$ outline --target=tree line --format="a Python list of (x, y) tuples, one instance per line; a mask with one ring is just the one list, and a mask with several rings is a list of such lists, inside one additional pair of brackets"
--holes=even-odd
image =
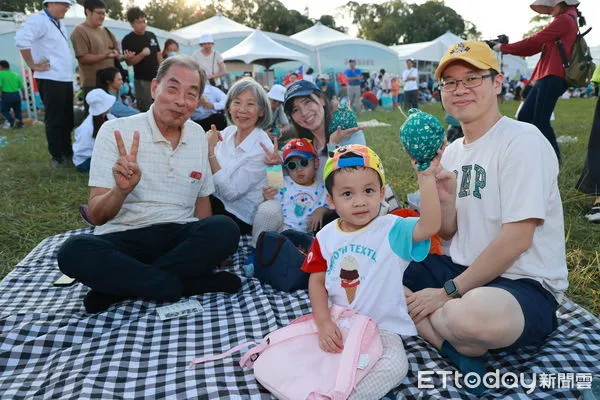
[[(465, 38), (480, 39), (481, 35), (474, 24), (465, 20), (451, 8), (446, 6), (443, 0), (430, 0), (422, 4), (409, 4), (404, 0), (391, 0), (383, 3), (373, 4), (360, 4), (353, 0), (338, 9), (339, 14), (348, 16), (350, 21), (358, 27), (358, 37), (388, 45), (420, 42), (432, 40), (448, 31)], [(304, 13), (288, 9), (278, 0), (213, 0), (202, 6), (188, 4), (187, 0), (150, 0), (143, 9), (151, 26), (169, 31), (190, 25), (214, 16), (220, 11), (224, 16), (247, 26), (288, 36), (313, 26), (318, 20), (324, 25), (342, 32), (347, 32), (348, 28), (337, 24), (336, 16), (324, 15), (317, 19), (308, 18), (308, 9)], [(40, 7), (41, 0), (0, 0), (0, 11), (33, 12)], [(126, 9), (134, 4), (131, 0), (124, 6), (120, 0), (104, 0), (110, 18), (123, 20)], [(84, 0), (77, 0), (81, 5)]]

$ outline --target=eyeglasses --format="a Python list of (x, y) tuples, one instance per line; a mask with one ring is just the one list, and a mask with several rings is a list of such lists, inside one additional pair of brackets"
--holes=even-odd
[(108, 14), (104, 11), (95, 11), (94, 9), (93, 13), (98, 15), (101, 16), (105, 16)]
[(309, 164), (310, 161), (306, 159), (302, 159), (298, 161), (300, 162), (290, 161), (284, 164), (286, 168), (290, 171), (294, 171), (297, 168), (307, 168)]
[(480, 86), (482, 83), (484, 78), (492, 77), (497, 74), (491, 73), (484, 75), (470, 75), (461, 80), (457, 80), (453, 79), (443, 80), (440, 84), (441, 90), (445, 92), (452, 92), (458, 89), (458, 82), (462, 82), (465, 88), (474, 88)]

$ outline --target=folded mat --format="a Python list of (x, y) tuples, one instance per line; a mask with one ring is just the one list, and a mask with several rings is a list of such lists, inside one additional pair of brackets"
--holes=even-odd
[[(165, 304), (138, 300), (127, 300), (100, 314), (86, 314), (81, 301), (89, 289), (79, 283), (69, 287), (55, 287), (51, 284), (60, 276), (56, 260), (56, 252), (63, 241), (71, 236), (90, 231), (86, 229), (68, 232), (47, 238), (32, 250), (0, 284), (0, 398), (86, 399), (158, 398), (205, 399), (270, 399), (271, 395), (255, 381), (251, 370), (242, 369), (238, 364), (240, 354), (192, 368), (188, 364), (192, 358), (223, 352), (242, 342), (259, 340), (268, 333), (311, 311), (306, 291), (287, 293), (278, 291), (253, 279), (243, 278), (242, 290), (236, 295), (214, 294), (194, 296), (205, 308), (202, 313), (161, 321), (155, 309)], [(512, 354), (502, 352), (490, 355), (488, 370), (517, 374), (524, 373), (525, 383), (530, 384), (535, 373), (536, 389), (529, 394), (527, 388), (507, 382), (512, 388), (489, 389), (482, 398), (539, 399), (576, 399), (584, 387), (589, 387), (592, 374), (600, 375), (600, 320), (570, 300), (566, 300), (559, 309), (559, 328), (540, 348), (531, 346)], [(418, 371), (454, 371), (453, 367), (421, 338), (407, 338), (405, 342), (410, 366), (408, 375), (396, 392), (399, 399), (473, 399), (463, 388), (458, 388), (451, 377), (443, 381), (438, 374), (428, 375), (430, 388), (418, 388)], [(247, 250), (248, 238), (243, 238), (231, 270), (242, 276), (241, 266)]]

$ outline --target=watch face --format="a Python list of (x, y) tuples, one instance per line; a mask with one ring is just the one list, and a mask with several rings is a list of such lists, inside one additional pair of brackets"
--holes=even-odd
[(455, 294), (457, 290), (456, 286), (453, 281), (454, 280), (448, 280), (444, 285), (444, 289), (447, 295), (451, 296)]

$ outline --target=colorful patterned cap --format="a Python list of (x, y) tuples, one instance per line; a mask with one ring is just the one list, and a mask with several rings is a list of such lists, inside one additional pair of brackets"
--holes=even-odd
[(290, 158), (294, 156), (300, 157), (304, 159), (311, 159), (317, 156), (317, 153), (315, 149), (310, 140), (303, 138), (293, 139), (286, 143), (284, 147), (282, 153), (284, 163)]
[(385, 175), (383, 165), (379, 157), (373, 150), (366, 146), (357, 144), (339, 146), (328, 159), (325, 165), (323, 180), (325, 181), (330, 174), (336, 170), (349, 167), (365, 167), (373, 169), (379, 174), (383, 185), (385, 185)]

